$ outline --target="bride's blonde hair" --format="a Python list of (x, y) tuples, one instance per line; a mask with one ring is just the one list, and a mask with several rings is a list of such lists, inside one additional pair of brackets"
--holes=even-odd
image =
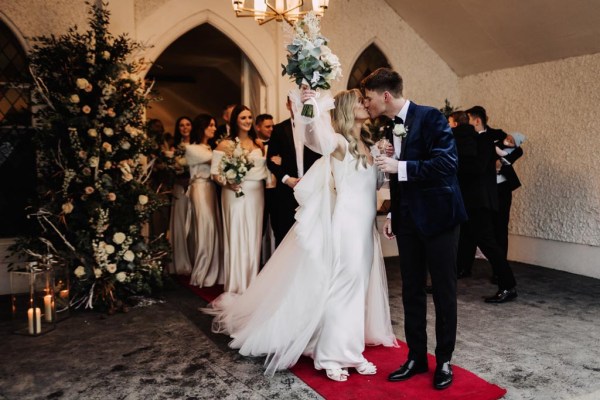
[[(361, 155), (358, 150), (358, 141), (353, 135), (353, 130), (355, 123), (355, 118), (354, 107), (356, 103), (362, 99), (362, 93), (357, 89), (351, 89), (339, 93), (334, 97), (335, 101), (335, 107), (331, 112), (332, 123), (334, 130), (344, 136), (349, 143), (348, 147), (351, 154), (361, 163), (366, 167), (368, 163), (366, 155)], [(361, 129), (360, 135), (360, 139), (369, 147), (374, 144), (370, 134), (366, 129)]]

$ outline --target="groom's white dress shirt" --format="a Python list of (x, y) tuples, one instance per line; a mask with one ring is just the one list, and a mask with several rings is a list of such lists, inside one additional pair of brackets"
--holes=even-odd
[[(399, 160), (401, 152), (402, 138), (393, 134), (394, 158)], [(407, 181), (407, 174), (406, 161), (398, 161), (398, 181)], [(411, 100), (406, 100), (405, 104), (397, 115), (400, 118), (404, 121), (404, 124), (406, 124), (406, 119), (409, 106)]]

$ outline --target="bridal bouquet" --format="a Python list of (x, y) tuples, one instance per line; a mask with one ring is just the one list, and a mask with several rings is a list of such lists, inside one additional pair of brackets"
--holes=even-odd
[[(341, 65), (338, 58), (327, 45), (327, 39), (321, 35), (319, 19), (312, 11), (302, 20), (296, 23), (294, 29), (295, 34), (293, 40), (287, 47), (287, 65), (283, 65), (282, 76), (288, 75), (299, 87), (306, 85), (313, 89), (330, 89), (331, 81), (341, 78), (342, 74)], [(301, 115), (309, 117), (314, 117), (313, 106), (310, 99), (304, 106)]]
[[(253, 163), (248, 158), (249, 151), (242, 148), (239, 138), (235, 138), (235, 142), (233, 150), (230, 155), (226, 154), (221, 158), (221, 176), (229, 183), (238, 185), (242, 183), (248, 171), (253, 167)], [(236, 193), (236, 197), (240, 197), (244, 195), (243, 191), (240, 188)]]

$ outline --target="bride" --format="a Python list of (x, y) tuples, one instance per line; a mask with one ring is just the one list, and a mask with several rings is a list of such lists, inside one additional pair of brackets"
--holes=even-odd
[[(362, 354), (366, 345), (398, 346), (391, 326), (386, 277), (378, 233), (375, 226), (377, 173), (368, 147), (374, 143), (361, 127), (369, 115), (363, 105), (360, 92), (355, 89), (339, 93), (335, 98), (335, 104), (330, 96), (316, 97), (314, 90), (291, 91), (294, 108), (296, 134), (304, 135), (305, 145), (324, 155), (311, 168), (295, 188), (295, 195), (300, 206), (297, 211), (295, 224), (259, 275), (242, 295), (224, 293), (202, 311), (214, 315), (213, 331), (231, 335), (230, 346), (246, 356), (266, 356), (266, 375), (290, 367), (304, 354), (313, 358), (315, 369), (324, 370), (329, 378), (338, 381), (346, 381), (351, 367), (361, 374), (376, 374), (376, 366), (366, 360)], [(300, 116), (304, 100), (313, 103), (316, 117), (310, 119)]]

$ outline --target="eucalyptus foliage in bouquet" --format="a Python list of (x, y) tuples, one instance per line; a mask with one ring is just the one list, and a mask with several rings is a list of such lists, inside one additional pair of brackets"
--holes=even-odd
[[(235, 184), (239, 185), (243, 182), (245, 177), (248, 172), (254, 165), (248, 158), (249, 153), (247, 149), (242, 148), (239, 138), (235, 138), (234, 146), (230, 154), (225, 154), (221, 159), (221, 175), (224, 180), (231, 184)], [(240, 188), (236, 193), (236, 197), (240, 197), (244, 195), (243, 191)]]
[[(338, 58), (327, 45), (328, 40), (320, 34), (320, 21), (314, 13), (310, 11), (306, 17), (295, 24), (294, 29), (295, 34), (293, 40), (287, 47), (287, 65), (283, 65), (282, 76), (288, 75), (299, 87), (306, 85), (313, 89), (329, 89), (332, 81), (341, 78), (342, 74), (341, 65)], [(301, 115), (313, 118), (313, 104), (310, 104), (311, 99), (304, 105)]]
[(35, 86), (35, 101), (40, 106), (35, 118), (39, 123), (36, 133), (39, 203), (32, 205), (33, 213), (40, 223), (41, 230), (30, 237), (21, 238), (14, 247), (16, 251), (32, 250), (40, 252), (50, 249), (69, 266), (74, 277), (74, 305), (112, 310), (122, 307), (124, 301), (129, 295), (150, 294), (162, 287), (162, 270), (168, 254), (168, 245), (164, 237), (146, 237), (142, 235), (142, 226), (162, 203), (160, 197), (145, 184), (150, 175), (158, 146), (147, 136), (143, 116), (151, 97), (145, 81), (138, 76), (148, 66), (144, 60), (132, 60), (133, 53), (143, 47), (124, 36), (113, 37), (108, 30), (109, 16), (106, 5), (89, 5), (89, 29), (83, 33), (74, 26), (61, 36), (37, 37), (30, 56), (30, 66)]

